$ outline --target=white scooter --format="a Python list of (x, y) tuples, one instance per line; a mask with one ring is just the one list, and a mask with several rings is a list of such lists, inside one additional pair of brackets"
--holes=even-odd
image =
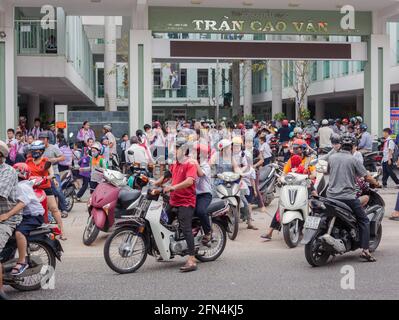
[[(132, 273), (139, 269), (145, 261), (148, 254), (167, 262), (177, 256), (185, 256), (189, 254), (187, 244), (176, 220), (169, 226), (165, 210), (165, 204), (169, 202), (168, 196), (158, 190), (149, 190), (147, 194), (138, 195), (132, 192), (133, 202), (117, 223), (114, 231), (108, 238), (104, 247), (104, 257), (107, 264), (114, 271), (121, 274)], [(193, 218), (192, 233), (193, 231), (196, 258), (203, 262), (214, 261), (223, 253), (227, 241), (226, 230), (228, 226), (228, 220), (229, 204), (225, 200), (214, 199), (207, 209), (211, 220), (212, 232), (212, 240), (206, 245), (202, 244), (204, 235), (199, 218)]]
[(309, 200), (308, 190), (311, 182), (307, 174), (302, 174), (290, 173), (281, 178), (282, 186), (280, 194), (279, 211), (281, 224), (282, 226), (284, 239), (289, 248), (294, 248), (300, 243), (300, 235), (302, 231), (304, 223), (309, 214)]

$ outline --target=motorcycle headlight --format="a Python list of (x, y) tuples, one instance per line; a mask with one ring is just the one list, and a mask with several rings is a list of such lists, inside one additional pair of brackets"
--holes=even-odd
[(236, 173), (230, 172), (224, 172), (226, 173), (219, 174), (217, 175), (219, 179), (220, 179), (226, 182), (232, 182), (236, 181), (240, 179), (240, 175)]
[(291, 175), (287, 175), (284, 179), (284, 182), (287, 184), (293, 184), (297, 181), (296, 180), (295, 176)]

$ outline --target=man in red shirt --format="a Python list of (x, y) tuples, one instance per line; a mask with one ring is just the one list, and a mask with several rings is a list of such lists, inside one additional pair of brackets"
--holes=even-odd
[[(177, 213), (180, 227), (187, 243), (189, 253), (189, 257), (185, 265), (180, 268), (181, 272), (188, 272), (195, 271), (197, 267), (195, 256), (195, 251), (194, 238), (192, 232), (192, 221), (196, 204), (196, 194), (195, 183), (197, 176), (197, 168), (194, 160), (188, 157), (188, 146), (185, 138), (178, 138), (176, 142), (176, 163), (170, 166), (170, 170), (172, 182), (171, 185), (164, 188), (165, 193), (171, 192), (170, 201), (170, 209), (175, 209)], [(161, 185), (168, 177), (166, 173), (156, 184)]]

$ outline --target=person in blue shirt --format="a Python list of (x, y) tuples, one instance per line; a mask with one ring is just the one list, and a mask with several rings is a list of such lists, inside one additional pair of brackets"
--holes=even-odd
[(360, 133), (361, 135), (358, 147), (358, 150), (361, 152), (365, 152), (372, 151), (372, 147), (373, 141), (371, 134), (368, 132), (367, 131), (368, 128), (366, 124), (361, 124), (359, 127)]

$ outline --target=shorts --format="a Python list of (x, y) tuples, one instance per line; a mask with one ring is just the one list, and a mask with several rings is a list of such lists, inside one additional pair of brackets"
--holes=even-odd
[(18, 231), (22, 233), (25, 237), (29, 236), (30, 232), (31, 232), (37, 229), (44, 224), (44, 217), (42, 216), (38, 216), (24, 215), (23, 218), (22, 222), (17, 226), (16, 231)]
[(6, 245), (9, 239), (12, 235), (15, 229), (15, 227), (11, 225), (3, 223), (0, 223), (0, 253), (2, 252)]
[(252, 186), (250, 188), (249, 186), (250, 193), (249, 195), (245, 195), (246, 200), (247, 198), (248, 203), (252, 204), (253, 203), (255, 199), (253, 198), (255, 198), (254, 195), (254, 190)]
[(52, 188), (46, 188), (48, 189), (44, 189), (46, 196), (54, 196), (54, 194)]

